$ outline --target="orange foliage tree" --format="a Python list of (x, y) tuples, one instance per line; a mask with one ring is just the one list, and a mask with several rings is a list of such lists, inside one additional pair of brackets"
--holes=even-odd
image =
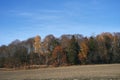
[(54, 66), (58, 66), (66, 64), (67, 60), (66, 62), (66, 54), (63, 50), (61, 46), (56, 46), (53, 51), (52, 56), (53, 60), (53, 64)]
[(81, 42), (80, 45), (81, 49), (80, 47), (80, 51), (78, 55), (79, 59), (81, 62), (81, 64), (85, 64), (87, 59), (88, 49), (87, 41), (85, 40)]

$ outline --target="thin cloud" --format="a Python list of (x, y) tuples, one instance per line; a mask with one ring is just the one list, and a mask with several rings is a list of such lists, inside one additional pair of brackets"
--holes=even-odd
[(14, 11), (10, 12), (13, 14), (11, 15), (17, 15), (15, 16), (27, 18), (33, 20), (56, 20), (62, 18), (61, 12), (62, 14), (62, 12), (58, 10), (39, 10), (37, 11), (31, 12), (29, 12), (25, 11), (27, 12), (21, 11)]
[(38, 10), (38, 12), (43, 13), (49, 13), (58, 14), (64, 12), (61, 10), (52, 10), (44, 9), (42, 10)]
[(18, 13), (18, 15), (23, 16), (32, 16), (34, 14), (27, 12), (20, 12), (22, 13)]

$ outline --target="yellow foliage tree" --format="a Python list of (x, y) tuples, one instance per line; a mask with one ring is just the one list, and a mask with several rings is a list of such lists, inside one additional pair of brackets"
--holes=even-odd
[(36, 53), (40, 53), (41, 44), (41, 40), (40, 36), (37, 35), (34, 40), (34, 52)]
[(88, 48), (87, 43), (88, 42), (84, 41), (80, 43), (80, 51), (78, 56), (80, 61), (81, 61), (81, 64), (85, 64), (87, 59)]

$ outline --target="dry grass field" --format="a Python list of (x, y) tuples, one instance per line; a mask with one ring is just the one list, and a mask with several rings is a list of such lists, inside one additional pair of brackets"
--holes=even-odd
[(103, 64), (101, 65), (87, 65), (71, 66), (64, 67), (48, 68), (33, 69), (31, 70), (20, 70), (6, 71), (0, 70), (0, 80), (42, 80), (40, 79), (45, 80), (43, 79), (48, 80), (64, 80), (62, 79), (67, 80), (120, 80), (120, 64)]

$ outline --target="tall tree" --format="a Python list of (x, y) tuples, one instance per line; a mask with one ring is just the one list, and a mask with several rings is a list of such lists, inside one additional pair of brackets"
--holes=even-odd
[(89, 49), (88, 54), (88, 62), (91, 64), (95, 64), (100, 62), (100, 57), (98, 53), (98, 47), (96, 39), (94, 36), (92, 36), (89, 38), (88, 45)]
[(120, 36), (115, 33), (114, 33), (113, 46), (113, 53), (112, 60), (113, 58), (112, 62), (115, 63), (120, 63), (120, 52), (119, 54), (120, 50)]
[(104, 38), (105, 46), (107, 51), (106, 58), (106, 63), (111, 63), (112, 62), (113, 50), (113, 37), (111, 33), (102, 33), (102, 34)]
[(56, 46), (53, 51), (52, 55), (53, 61), (55, 63), (52, 63), (56, 65), (55, 66), (63, 65), (66, 64), (67, 60), (66, 62), (66, 54), (63, 50), (61, 46), (59, 45), (60, 46)]
[(35, 53), (39, 53), (40, 55), (41, 44), (41, 40), (40, 36), (37, 35), (34, 40), (34, 51)]
[(82, 64), (86, 64), (87, 62), (87, 57), (89, 48), (88, 47), (88, 39), (86, 37), (80, 44), (80, 51), (78, 57), (79, 55), (79, 59), (81, 63)]
[(73, 35), (71, 41), (70, 39), (70, 44), (67, 50), (67, 58), (69, 63), (72, 64), (79, 64), (78, 54), (80, 49), (80, 48), (74, 36)]

